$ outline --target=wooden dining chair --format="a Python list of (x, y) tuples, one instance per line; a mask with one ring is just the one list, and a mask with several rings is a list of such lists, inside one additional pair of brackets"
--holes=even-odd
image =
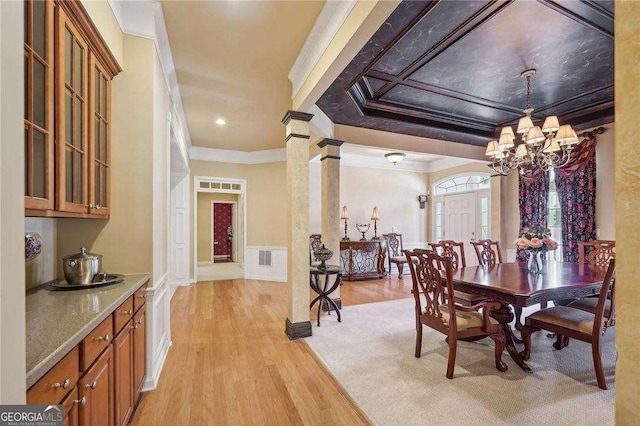
[[(542, 329), (555, 333), (557, 339), (553, 346), (559, 350), (567, 346), (570, 338), (579, 340), (592, 344), (592, 353), (597, 382), (599, 387), (606, 390), (607, 386), (602, 363), (601, 350), (603, 342), (614, 339), (615, 311), (615, 259), (610, 259), (598, 300), (595, 313), (566, 306), (556, 306), (540, 310), (528, 316), (521, 330), (525, 348), (521, 355), (526, 360), (530, 359), (531, 349), (531, 334)], [(607, 301), (609, 301), (609, 310), (605, 309)]]
[[(417, 249), (404, 251), (410, 270), (413, 284), (412, 289), (415, 302), (416, 338), (415, 357), (420, 358), (422, 346), (422, 329), (423, 325), (431, 328), (447, 336), (446, 340), (449, 350), (446, 378), (453, 379), (458, 339), (469, 339), (488, 336), (495, 341), (495, 367), (502, 372), (507, 371), (507, 366), (501, 359), (505, 344), (505, 337), (501, 325), (494, 319), (489, 316), (490, 309), (499, 309), (501, 303), (495, 302), (481, 302), (471, 306), (463, 306), (455, 303), (453, 298), (448, 298), (445, 304), (440, 303), (443, 291), (447, 288), (448, 294), (453, 294), (452, 267), (452, 259), (440, 256), (431, 250)], [(444, 264), (444, 280), (440, 268)]]
[[(436, 243), (428, 243), (432, 250), (442, 257), (450, 258), (451, 260), (452, 269), (455, 270), (466, 267), (466, 262), (463, 242), (456, 242), (452, 240), (441, 240)], [(454, 301), (463, 305), (472, 305), (481, 301), (486, 300), (486, 297), (470, 293), (454, 290)], [(446, 288), (443, 294), (446, 296)]]
[[(611, 240), (594, 240), (587, 242), (578, 242), (579, 263), (584, 264), (589, 264), (591, 268), (601, 269), (604, 270), (608, 267), (610, 259), (615, 258), (615, 241)], [(573, 301), (567, 300), (560, 301), (559, 304), (567, 305), (573, 308), (584, 310), (588, 312), (595, 313), (597, 308), (598, 298), (594, 296), (577, 299)], [(610, 311), (610, 300), (605, 301), (605, 311)]]
[(407, 262), (407, 258), (403, 254), (404, 248), (403, 250), (402, 234), (398, 233), (388, 233), (383, 235), (386, 241), (387, 252), (388, 256), (388, 265), (389, 269), (388, 273), (391, 274), (391, 265), (392, 263), (396, 265), (399, 273), (398, 278), (402, 279), (402, 276), (404, 272), (404, 266)]
[(499, 241), (495, 241), (490, 239), (479, 239), (476, 241), (470, 241), (474, 248), (480, 265), (495, 266), (495, 265), (503, 262), (502, 259)]

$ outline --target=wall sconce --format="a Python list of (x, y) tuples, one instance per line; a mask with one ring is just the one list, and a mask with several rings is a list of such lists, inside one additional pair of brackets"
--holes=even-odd
[(377, 237), (377, 221), (380, 220), (379, 212), (377, 207), (378, 206), (374, 207), (372, 213), (371, 218), (374, 222), (374, 236), (371, 240), (379, 240), (379, 237)]
[(344, 237), (341, 241), (349, 241), (349, 239), (347, 235), (347, 220), (349, 219), (349, 215), (348, 210), (346, 205), (342, 207), (340, 218), (340, 219), (345, 221), (344, 226)]
[(426, 195), (420, 195), (418, 196), (418, 200), (420, 204), (420, 208), (423, 209), (426, 207), (426, 202), (427, 204), (429, 192), (428, 191)]

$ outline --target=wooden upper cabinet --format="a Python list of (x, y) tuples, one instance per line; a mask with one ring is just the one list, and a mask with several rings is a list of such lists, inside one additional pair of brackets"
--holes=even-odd
[(110, 114), (111, 80), (122, 70), (79, 1), (27, 0), (25, 6), (24, 61), (25, 65), (25, 207), (27, 216), (108, 218), (110, 202)]
[(108, 216), (110, 202), (109, 197), (110, 193), (109, 189), (110, 177), (109, 163), (110, 153), (108, 141), (110, 140), (110, 90), (111, 80), (104, 68), (96, 59), (94, 55), (90, 53), (89, 62), (90, 66), (89, 91), (92, 95), (93, 100), (89, 106), (89, 159), (89, 213)]
[(87, 124), (89, 91), (87, 82), (88, 66), (88, 47), (76, 28), (67, 17), (63, 10), (57, 7), (56, 33), (57, 47), (56, 85), (57, 93), (57, 160), (56, 164), (57, 200), (57, 210), (78, 213), (88, 213), (88, 135)]
[(41, 1), (24, 1), (24, 70), (25, 88), (24, 135), (25, 157), (25, 207), (33, 209), (54, 209), (54, 203), (54, 57), (54, 20), (53, 3)]

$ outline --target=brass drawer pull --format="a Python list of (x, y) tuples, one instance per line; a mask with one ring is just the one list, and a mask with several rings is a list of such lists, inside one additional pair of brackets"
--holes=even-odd
[(85, 398), (84, 396), (80, 399), (73, 400), (73, 404), (75, 405), (79, 405), (83, 406), (86, 405), (86, 396)]
[(98, 336), (96, 339), (100, 341), (110, 342), (111, 338), (108, 334), (104, 336)]
[(97, 381), (94, 381), (90, 384), (86, 384), (85, 387), (87, 389), (96, 389), (97, 385)]
[(131, 315), (133, 314), (133, 310), (130, 309), (130, 310), (122, 312), (120, 312), (124, 315)]
[(70, 385), (70, 379), (66, 379), (63, 383), (55, 383), (53, 384), (53, 388), (60, 388), (67, 389)]

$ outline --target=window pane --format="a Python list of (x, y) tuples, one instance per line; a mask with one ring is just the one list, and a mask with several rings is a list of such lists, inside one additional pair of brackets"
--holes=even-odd
[(74, 187), (74, 203), (80, 204), (84, 204), (83, 189), (83, 156), (80, 152), (76, 152), (74, 158), (74, 180), (75, 178)]
[(25, 1), (24, 2), (24, 43), (28, 44), (29, 42), (30, 23), (30, 19), (29, 2)]
[(101, 194), (100, 187), (101, 189), (100, 174), (100, 165), (96, 163), (95, 165), (94, 163), (94, 198), (93, 203), (97, 205), (101, 205), (100, 200), (101, 200), (100, 196)]
[(33, 1), (33, 47), (35, 51), (41, 58), (46, 59), (46, 27), (47, 29), (46, 20), (46, 5), (45, 1), (37, 1)]
[(481, 201), (481, 211), (488, 211), (488, 198), (481, 198), (480, 203)]
[(94, 142), (95, 158), (97, 159), (101, 159), (100, 140), (100, 122), (98, 118), (94, 118)]
[(73, 107), (72, 109), (73, 101), (72, 94), (66, 89), (65, 98), (65, 112), (64, 110), (65, 118), (65, 127), (64, 131), (65, 137), (65, 142), (68, 144), (73, 145)]
[(67, 149), (65, 152), (65, 198), (67, 202), (72, 202), (73, 196), (73, 154), (71, 150)]
[(100, 160), (104, 162), (105, 164), (107, 161), (107, 149), (106, 142), (107, 128), (106, 123), (101, 120), (100, 123), (101, 130), (100, 141)]
[(29, 157), (28, 153), (29, 139), (28, 141), (29, 135), (29, 131), (25, 128), (24, 141), (24, 145), (25, 153), (24, 157), (25, 161), (25, 176), (24, 183), (25, 185), (24, 190), (24, 194), (28, 196), (30, 195), (29, 190), (29, 183), (31, 178), (29, 172)]
[(486, 212), (482, 212), (481, 215), (481, 223), (483, 227), (488, 225), (488, 213)]
[(107, 93), (106, 88), (107, 78), (104, 73), (100, 72), (100, 88), (99, 86), (100, 94), (100, 113), (103, 119), (107, 119), (106, 109), (106, 105)]
[(209, 182), (200, 182), (200, 188), (203, 188), (208, 189), (210, 187)]
[(215, 183), (211, 183), (211, 188), (215, 189), (219, 189), (221, 188), (221, 184), (216, 182)]
[(442, 204), (441, 202), (437, 202), (435, 208), (436, 206), (436, 214), (439, 215), (442, 213)]
[(46, 154), (46, 143), (44, 134), (34, 129), (33, 138), (33, 197), (46, 198)]
[(33, 123), (45, 129), (45, 112), (46, 98), (45, 91), (46, 83), (45, 79), (46, 71), (46, 67), (41, 62), (34, 58), (33, 65)]
[(239, 184), (233, 184), (232, 187), (232, 189), (236, 190), (240, 190), (241, 189), (241, 185)]
[(107, 207), (107, 181), (106, 177), (107, 169), (105, 166), (100, 166), (101, 174), (102, 189), (101, 192), (101, 201), (100, 205), (104, 207)]
[(93, 93), (95, 100), (94, 105), (95, 113), (98, 114), (101, 112), (100, 109), (100, 84), (101, 82), (100, 73), (99, 69), (95, 68), (94, 73), (94, 93)]
[(76, 98), (75, 100), (74, 117), (74, 145), (78, 148), (82, 150), (84, 149), (82, 137), (83, 121), (83, 102)]
[(29, 72), (29, 61), (28, 56), (25, 55), (24, 58), (24, 118), (28, 120), (30, 119), (29, 114), (28, 108), (29, 102), (29, 78), (28, 80)]
[(83, 60), (84, 50), (80, 44), (76, 42), (75, 44), (74, 53), (75, 53), (74, 64), (75, 69), (74, 72), (74, 86), (75, 90), (81, 94), (83, 93), (84, 84), (83, 77), (83, 71), (84, 67)]
[(73, 38), (71, 33), (68, 28), (65, 28), (65, 58), (64, 62), (65, 74), (65, 83), (70, 86), (72, 85), (72, 67), (73, 65), (72, 54)]

